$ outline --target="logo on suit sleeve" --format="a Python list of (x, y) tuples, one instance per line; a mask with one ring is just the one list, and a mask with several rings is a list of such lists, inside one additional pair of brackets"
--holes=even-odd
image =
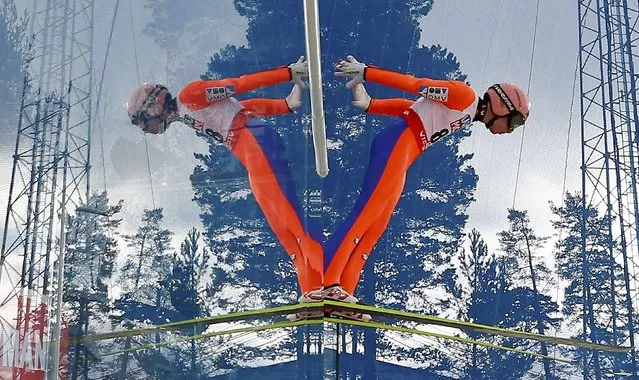
[(212, 102), (221, 100), (229, 98), (235, 94), (235, 86), (220, 86), (218, 87), (209, 87), (205, 89), (207, 101)]
[(419, 93), (424, 97), (428, 99), (443, 102), (448, 102), (448, 97), (449, 89), (446, 87), (440, 87), (424, 86)]

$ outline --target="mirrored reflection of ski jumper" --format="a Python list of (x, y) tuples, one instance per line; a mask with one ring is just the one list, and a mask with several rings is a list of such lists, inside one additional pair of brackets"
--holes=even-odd
[[(301, 92), (304, 84), (301, 78), (307, 75), (308, 68), (302, 56), (298, 61), (291, 65), (232, 78), (213, 80), (199, 80), (190, 83), (180, 90), (178, 96), (174, 98), (165, 86), (152, 83), (145, 84), (137, 88), (130, 97), (127, 106), (132, 123), (138, 126), (146, 133), (159, 134), (164, 133), (171, 123), (178, 121), (214, 139), (227, 148), (246, 168), (252, 192), (270, 227), (295, 265), (302, 294), (322, 288), (322, 247), (319, 241), (319, 233), (309, 222), (305, 222), (289, 167), (282, 139), (273, 126), (264, 123), (257, 117), (287, 114), (301, 106)], [(256, 98), (238, 101), (233, 96), (262, 87), (273, 85), (292, 80), (295, 84), (286, 99)]]

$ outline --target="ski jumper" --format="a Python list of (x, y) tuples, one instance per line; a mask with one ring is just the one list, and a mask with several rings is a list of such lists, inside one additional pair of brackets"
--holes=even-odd
[(225, 145), (247, 170), (250, 187), (273, 232), (294, 263), (302, 293), (321, 288), (323, 271), (322, 264), (322, 247), (317, 237), (319, 233), (303, 223), (303, 216), (287, 161), (283, 143), (278, 133), (270, 126), (266, 125), (253, 117), (291, 113), (285, 99), (253, 99), (238, 101), (231, 96), (262, 87), (288, 81), (292, 78), (288, 67), (283, 67), (234, 78), (194, 81), (183, 88), (178, 95), (178, 107), (186, 122), (196, 129), (212, 137)]
[(369, 66), (365, 70), (365, 80), (397, 88), (421, 96), (416, 102), (403, 99), (373, 99), (366, 112), (402, 117), (382, 130), (372, 141), (369, 162), (363, 185), (351, 213), (324, 245), (325, 263), (324, 281), (326, 286), (339, 285), (350, 294), (354, 294), (362, 270), (368, 257), (387, 226), (404, 188), (408, 168), (433, 142), (472, 123), (476, 111), (479, 98), (474, 90), (464, 82), (418, 78), (405, 74)]

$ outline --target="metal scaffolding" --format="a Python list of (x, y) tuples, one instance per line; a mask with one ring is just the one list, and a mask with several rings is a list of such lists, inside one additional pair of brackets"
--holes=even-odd
[(53, 345), (60, 343), (55, 339), (54, 313), (59, 312), (50, 308), (59, 289), (56, 281), (52, 282), (53, 268), (62, 265), (58, 260), (60, 249), (55, 247), (60, 227), (62, 209), (84, 202), (89, 196), (91, 140), (94, 4), (92, 0), (34, 0), (30, 16), (34, 58), (30, 63), (24, 82), (9, 194), (0, 254), (0, 332), (3, 338), (2, 354), (12, 358), (14, 370), (13, 377), (18, 378), (28, 371), (45, 370), (50, 357), (42, 357), (34, 352), (29, 366), (22, 362), (22, 352), (32, 350), (33, 342), (39, 334), (40, 344), (53, 339)]
[[(636, 41), (639, 36), (637, 26), (639, 19), (637, 3), (630, 4), (625, 0), (579, 0), (579, 53), (581, 100), (582, 172), (582, 190), (584, 197), (584, 213), (586, 206), (593, 206), (608, 218), (608, 232), (610, 237), (607, 248), (611, 263), (610, 274), (612, 285), (611, 304), (593, 311), (591, 299), (597, 291), (588, 287), (588, 276), (584, 276), (584, 310), (590, 307), (590, 314), (605, 314), (606, 320), (587, 319), (584, 312), (583, 332), (585, 337), (597, 339), (597, 332), (592, 327), (597, 324), (612, 333), (616, 344), (628, 344), (634, 347), (636, 326), (633, 311), (637, 301), (637, 266), (639, 262), (639, 212), (637, 200), (637, 186), (639, 118), (637, 110), (637, 73), (634, 66), (637, 55)], [(614, 373), (631, 373), (637, 377), (636, 350), (628, 358), (618, 357), (611, 359)], [(597, 353), (592, 353), (587, 364), (593, 368), (595, 378), (602, 378), (600, 357)], [(586, 258), (587, 243), (585, 233), (588, 226), (582, 225), (582, 256)], [(616, 277), (616, 265), (621, 267), (622, 277), (619, 281)], [(584, 378), (591, 376), (584, 369)], [(586, 222), (586, 216), (582, 215), (582, 224)]]

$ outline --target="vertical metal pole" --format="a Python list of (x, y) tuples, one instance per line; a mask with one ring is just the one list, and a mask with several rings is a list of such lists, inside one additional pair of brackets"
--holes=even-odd
[(46, 379), (54, 380), (58, 380), (59, 376), (60, 356), (60, 352), (61, 320), (61, 312), (63, 296), (64, 264), (66, 244), (66, 234), (65, 230), (66, 226), (66, 214), (65, 205), (61, 204), (61, 211), (60, 234), (60, 242), (57, 275), (56, 301), (56, 315), (55, 326), (52, 332), (50, 346), (51, 344), (50, 350), (52, 358), (51, 365), (47, 370), (49, 371)]
[(315, 150), (316, 170), (319, 176), (323, 178), (327, 176), (329, 171), (327, 153), (325, 125), (325, 118), (323, 106), (323, 95), (322, 91), (320, 39), (318, 7), (317, 0), (304, 0), (305, 33), (306, 48), (309, 71), (309, 83), (311, 99), (312, 126), (313, 140)]

